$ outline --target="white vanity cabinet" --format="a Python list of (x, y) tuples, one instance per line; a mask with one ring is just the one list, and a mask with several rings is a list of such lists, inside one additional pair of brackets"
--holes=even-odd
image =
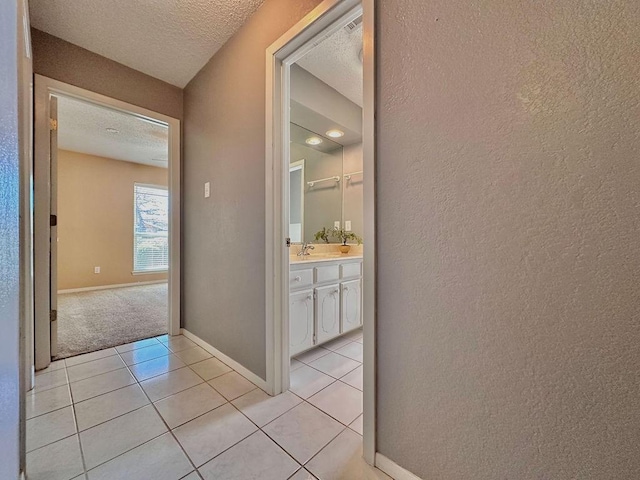
[(329, 260), (304, 260), (290, 263), (290, 299), (289, 303), (290, 333), (290, 355), (293, 356), (362, 326), (362, 257), (343, 257)]
[(290, 317), (290, 351), (292, 356), (297, 354), (310, 348), (314, 345), (314, 311), (313, 290), (302, 290), (304, 291), (290, 293), (289, 309)]

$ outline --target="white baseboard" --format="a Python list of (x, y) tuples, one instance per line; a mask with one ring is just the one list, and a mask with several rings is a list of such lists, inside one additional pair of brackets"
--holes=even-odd
[(396, 480), (421, 480), (420, 478), (397, 464), (380, 453), (375, 453), (375, 464), (376, 468), (377, 468)]
[(236, 361), (226, 355), (197, 336), (182, 327), (180, 332), (186, 337), (191, 340), (226, 364), (248, 380), (253, 383), (266, 392), (268, 392), (268, 386), (266, 381), (258, 376)]
[(70, 289), (58, 290), (58, 294), (72, 293), (99, 290), (130, 287), (135, 286), (139, 286), (155, 284), (168, 283), (168, 280), (155, 280), (157, 281), (136, 282), (124, 284), (118, 284), (86, 287)]

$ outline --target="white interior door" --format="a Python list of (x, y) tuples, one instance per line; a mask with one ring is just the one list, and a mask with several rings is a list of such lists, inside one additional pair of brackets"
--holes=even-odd
[(58, 147), (57, 136), (57, 124), (58, 120), (57, 109), (57, 98), (51, 95), (50, 102), (50, 187), (50, 285), (51, 335), (51, 357), (56, 356), (58, 351), (58, 327), (57, 314), (58, 310), (57, 301), (57, 245), (58, 241), (57, 232), (57, 154)]

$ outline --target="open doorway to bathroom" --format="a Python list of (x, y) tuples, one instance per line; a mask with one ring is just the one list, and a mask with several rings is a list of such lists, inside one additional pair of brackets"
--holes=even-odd
[(35, 291), (35, 369), (43, 369), (51, 361), (99, 351), (101, 355), (112, 347), (169, 333), (176, 334), (179, 329), (179, 285), (176, 281), (179, 277), (179, 192), (179, 121), (47, 78), (36, 76), (35, 181), (36, 210), (35, 215), (35, 265), (37, 281)]
[[(267, 221), (273, 220), (275, 231), (267, 230), (267, 257), (273, 259), (273, 265), (267, 265), (267, 283), (274, 282), (274, 288), (267, 287), (268, 329), (273, 318), (273, 370), (267, 372), (267, 381), (276, 393), (289, 391), (316, 408), (320, 415), (340, 433), (322, 451), (334, 448), (350, 450), (354, 458), (363, 457), (373, 465), (375, 452), (374, 401), (374, 310), (375, 301), (373, 153), (373, 11), (357, 2), (336, 0), (326, 3), (326, 11), (296, 25), (267, 51), (267, 172), (273, 162), (273, 177), (267, 176)], [(308, 467), (322, 477), (321, 450)], [(270, 113), (274, 116), (271, 130), (269, 123)]]

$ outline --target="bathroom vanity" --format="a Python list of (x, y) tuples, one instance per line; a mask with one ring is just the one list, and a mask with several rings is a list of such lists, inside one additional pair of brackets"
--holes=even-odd
[(290, 355), (293, 356), (329, 341), (343, 334), (358, 328), (362, 325), (362, 255), (321, 254), (290, 258), (290, 303), (289, 307), (290, 329)]

